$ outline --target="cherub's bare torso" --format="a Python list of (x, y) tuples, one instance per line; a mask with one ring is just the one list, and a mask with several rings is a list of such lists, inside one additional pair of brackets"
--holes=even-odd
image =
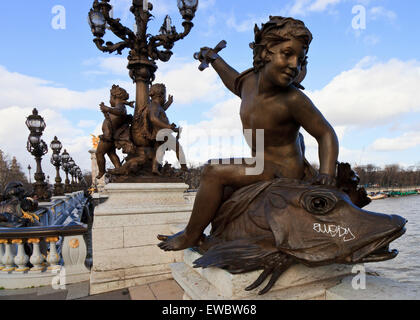
[[(241, 92), (242, 101), (240, 109), (240, 116), (242, 123), (244, 129), (252, 129), (254, 138), (256, 129), (264, 129), (264, 160), (271, 162), (278, 167), (277, 173), (282, 176), (292, 178), (301, 179), (304, 171), (304, 161), (300, 143), (298, 139), (300, 126), (294, 119), (290, 109), (293, 108), (289, 100), (289, 95), (296, 94), (292, 91), (299, 89), (293, 88), (288, 88), (283, 91), (279, 91), (276, 95), (270, 97), (258, 95), (256, 87), (258, 87), (256, 75), (250, 74), (242, 81)], [(255, 152), (255, 138), (253, 144), (249, 143), (251, 149)]]

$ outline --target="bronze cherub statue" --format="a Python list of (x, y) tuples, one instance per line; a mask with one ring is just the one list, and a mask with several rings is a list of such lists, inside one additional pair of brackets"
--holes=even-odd
[[(101, 110), (105, 116), (102, 128), (103, 132), (96, 150), (97, 162), (99, 170), (97, 178), (101, 178), (105, 173), (105, 154), (107, 154), (114, 165), (114, 169), (107, 169), (113, 180), (120, 182), (152, 181), (156, 182), (163, 181), (168, 182), (173, 178), (179, 181), (182, 174), (175, 172), (173, 168), (163, 170), (163, 157), (166, 151), (174, 149), (181, 164), (181, 170), (186, 171), (185, 155), (179, 141), (180, 130), (174, 123), (170, 124), (165, 111), (173, 104), (173, 96), (169, 95), (166, 101), (166, 86), (158, 83), (150, 86), (150, 101), (133, 116), (127, 114), (126, 105), (133, 107), (134, 102), (128, 102), (129, 96), (126, 90), (114, 84), (111, 90), (110, 108), (101, 103)], [(122, 163), (115, 151), (120, 148), (126, 156)], [(136, 129), (136, 144), (133, 138), (133, 129), (134, 125)], [(177, 137), (172, 136), (173, 132), (178, 133)], [(162, 135), (166, 140), (159, 139)]]
[(129, 95), (126, 90), (116, 85), (113, 85), (110, 91), (110, 103), (111, 107), (106, 106), (103, 102), (100, 105), (100, 109), (103, 113), (105, 118), (102, 125), (103, 134), (99, 136), (100, 139), (96, 149), (96, 156), (99, 172), (96, 178), (99, 179), (105, 174), (105, 154), (107, 154), (116, 169), (122, 166), (116, 151), (115, 141), (118, 141), (124, 128), (128, 126), (132, 118), (127, 114), (126, 105), (133, 107), (133, 102), (128, 102)]
[[(272, 16), (261, 28), (255, 27), (255, 41), (251, 45), (254, 54), (253, 68), (240, 73), (227, 64), (216, 52), (224, 47), (224, 42), (214, 49), (205, 46), (194, 56), (204, 63), (200, 69), (210, 63), (219, 75), (226, 87), (241, 99), (240, 116), (244, 130), (252, 130), (252, 139), (247, 139), (257, 166), (259, 160), (263, 164), (261, 172), (250, 173), (252, 159), (242, 159), (229, 164), (212, 160), (204, 169), (189, 222), (183, 231), (172, 236), (158, 235), (159, 247), (164, 250), (180, 250), (193, 247), (204, 255), (194, 263), (198, 267), (220, 267), (234, 273), (263, 269), (263, 273), (248, 289), (256, 288), (271, 274), (271, 279), (261, 293), (267, 292), (284, 270), (294, 263), (301, 262), (309, 266), (336, 263), (352, 263), (387, 260), (396, 256), (396, 251), (388, 252), (388, 244), (403, 234), (406, 220), (398, 216), (390, 216), (364, 211), (360, 208), (369, 203), (365, 191), (357, 186), (357, 177), (347, 164), (337, 164), (339, 144), (333, 128), (305, 94), (300, 83), (306, 75), (307, 55), (312, 38), (312, 34), (301, 20)], [(318, 172), (306, 161), (303, 137), (299, 132), (302, 127), (317, 140), (320, 166)], [(258, 131), (263, 131), (263, 152), (258, 152)], [(211, 222), (212, 228), (209, 237), (203, 234), (204, 230)]]

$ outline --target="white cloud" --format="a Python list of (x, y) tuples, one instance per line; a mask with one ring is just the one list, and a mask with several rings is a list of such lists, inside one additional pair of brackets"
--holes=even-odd
[(312, 1), (310, 0), (295, 0), (295, 1), (288, 11), (288, 15), (292, 16), (301, 15), (305, 15), (306, 11), (305, 11), (310, 3)]
[(420, 131), (413, 131), (404, 133), (400, 136), (393, 138), (380, 138), (374, 141), (370, 148), (376, 151), (400, 151), (420, 146)]
[(205, 162), (210, 159), (219, 158), (240, 157), (249, 156), (249, 148), (243, 138), (242, 130), (242, 126), (239, 114), (240, 99), (235, 97), (216, 104), (210, 111), (206, 113), (208, 120), (193, 124), (183, 123), (179, 123), (183, 130), (181, 136), (180, 143), (184, 148), (186, 155), (187, 161), (196, 164)]
[(234, 29), (235, 31), (240, 32), (246, 32), (254, 29), (255, 24), (259, 24), (263, 23), (267, 21), (268, 17), (259, 17), (251, 16), (244, 20), (240, 22), (236, 22), (236, 17), (232, 14), (226, 21), (227, 26)]
[(309, 8), (310, 11), (314, 11), (319, 12), (323, 11), (327, 9), (327, 7), (336, 5), (342, 1), (343, 0), (317, 0), (311, 4)]
[(127, 63), (128, 63), (126, 57), (109, 57), (107, 58), (99, 58), (99, 66), (102, 70), (107, 71), (113, 74), (119, 75), (123, 75), (127, 76), (128, 74)]
[(292, 5), (287, 6), (286, 10), (288, 15), (293, 16), (304, 16), (311, 12), (323, 12), (327, 10), (327, 9), (331, 9), (344, 0), (294, 0)]
[(78, 127), (83, 128), (89, 128), (93, 127), (97, 125), (97, 121), (93, 120), (80, 120), (78, 124)]
[(364, 43), (368, 45), (373, 46), (379, 43), (380, 41), (380, 40), (379, 36), (372, 34), (370, 35), (366, 35), (363, 39)]
[(216, 101), (225, 95), (225, 90), (223, 85), (215, 72), (210, 72), (208, 69), (202, 72), (198, 70), (199, 62), (178, 63), (175, 61), (171, 64), (160, 64), (157, 72), (155, 83), (164, 83), (167, 88), (167, 93), (174, 95), (174, 102), (180, 104), (204, 101)]
[(343, 72), (337, 76), (326, 86), (320, 90), (307, 92), (308, 95), (333, 125), (370, 127), (391, 122), (401, 115), (411, 112), (420, 112), (420, 92), (417, 87), (420, 82), (420, 62), (415, 60), (409, 61), (403, 61), (396, 59), (392, 59), (386, 62), (377, 62), (372, 64), (373, 59), (368, 57), (361, 60), (353, 69)]
[(391, 10), (389, 10), (381, 6), (376, 6), (378, 7), (374, 7), (369, 10), (369, 18), (373, 20), (376, 20), (380, 18), (384, 18), (390, 21), (394, 21), (397, 17), (397, 14)]
[[(167, 93), (174, 95), (175, 102), (179, 104), (190, 103), (194, 101), (214, 101), (224, 96), (224, 87), (221, 82), (216, 73), (206, 70), (202, 72), (198, 70), (199, 62), (188, 60), (174, 56), (169, 63), (157, 62), (158, 68), (154, 83), (164, 83), (167, 88)], [(123, 75), (128, 76), (127, 63), (127, 59), (122, 57), (111, 57), (107, 58), (102, 58), (87, 60), (84, 63), (91, 66), (94, 65), (99, 74), (108, 74), (121, 76)], [(128, 91), (133, 100), (135, 96), (135, 85), (127, 81), (118, 81), (117, 83)]]
[(56, 87), (53, 82), (9, 71), (4, 67), (0, 65), (0, 109), (6, 108), (15, 105), (25, 108), (32, 108), (38, 105), (46, 108), (63, 109), (92, 109), (97, 108), (98, 103), (104, 95), (108, 95), (109, 89), (101, 89), (82, 91), (77, 91)]

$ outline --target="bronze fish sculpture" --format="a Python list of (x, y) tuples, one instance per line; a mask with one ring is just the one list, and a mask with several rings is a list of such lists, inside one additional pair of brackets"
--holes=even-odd
[(398, 215), (389, 215), (366, 211), (355, 205), (350, 196), (340, 188), (328, 187), (310, 184), (309, 182), (279, 178), (272, 181), (259, 182), (242, 188), (234, 192), (230, 198), (222, 204), (212, 224), (211, 232), (196, 249), (204, 255), (194, 262), (195, 267), (215, 267), (222, 268), (234, 274), (264, 269), (257, 280), (245, 290), (251, 290), (256, 288), (271, 275), (269, 282), (260, 294), (268, 292), (283, 272), (293, 264), (300, 263), (312, 267), (336, 263), (349, 264), (382, 261), (394, 258), (398, 254), (398, 250), (389, 250), (389, 244), (405, 233), (406, 220)]

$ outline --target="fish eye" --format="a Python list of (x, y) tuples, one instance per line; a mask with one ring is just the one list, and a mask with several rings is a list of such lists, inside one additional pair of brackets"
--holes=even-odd
[(322, 215), (326, 214), (332, 210), (335, 206), (337, 202), (337, 198), (330, 192), (325, 192), (318, 191), (314, 192), (311, 192), (303, 195), (301, 199), (301, 203), (304, 208), (310, 213), (318, 215)]

